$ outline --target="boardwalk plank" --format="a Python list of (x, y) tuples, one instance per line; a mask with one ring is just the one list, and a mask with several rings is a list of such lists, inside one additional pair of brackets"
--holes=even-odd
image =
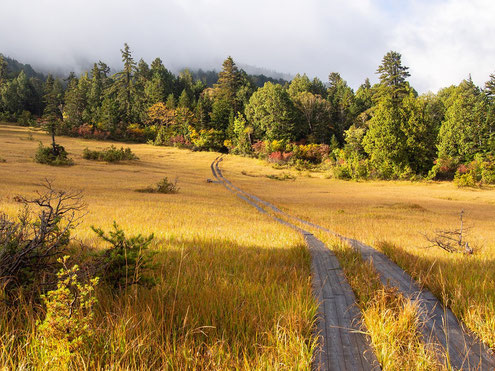
[[(436, 350), (440, 359), (446, 355), (444, 351), (448, 349), (451, 365), (456, 369), (466, 369), (495, 370), (495, 360), (488, 347), (472, 334), (465, 330), (463, 326), (449, 309), (442, 306), (439, 300), (428, 290), (421, 287), (404, 271), (384, 254), (359, 241), (342, 236), (326, 228), (300, 218), (287, 214), (268, 202), (247, 193), (228, 182), (237, 194), (266, 206), (275, 212), (286, 217), (312, 227), (332, 234), (349, 243), (361, 253), (364, 259), (371, 262), (379, 274), (382, 283), (396, 287), (403, 294), (418, 304), (420, 308), (420, 318), (425, 324), (422, 329), (423, 336), (429, 347)], [(313, 259), (313, 265), (318, 267), (319, 280), (321, 280), (323, 297), (329, 298), (336, 289), (346, 294), (348, 304), (355, 301), (349, 299), (347, 286), (341, 283), (346, 281), (337, 281), (338, 273), (332, 274), (328, 268), (326, 274), (321, 270), (325, 263), (335, 269), (334, 254), (330, 257), (321, 254), (322, 248), (327, 249), (323, 244), (308, 232), (286, 221), (272, 215), (275, 219), (297, 230), (307, 236), (311, 236), (320, 243), (316, 243), (310, 238), (306, 238), (308, 245), (313, 244), (311, 248)], [(215, 169), (221, 179), (224, 179), (216, 161), (212, 165), (212, 171), (215, 176)], [(331, 289), (323, 289), (331, 282)], [(364, 352), (370, 351), (369, 345)]]
[(239, 189), (224, 177), (218, 165), (219, 158), (211, 166), (213, 176), (229, 190), (261, 212), (271, 216), (277, 221), (294, 229), (302, 234), (309, 249), (312, 259), (312, 285), (315, 297), (319, 303), (317, 325), (317, 330), (320, 335), (319, 347), (314, 356), (314, 368), (320, 370), (358, 370), (367, 371), (380, 369), (378, 362), (371, 348), (368, 340), (360, 328), (359, 321), (360, 313), (355, 304), (355, 296), (345, 278), (337, 258), (323, 243), (310, 233), (293, 224), (267, 213), (259, 204), (270, 207), (274, 212), (282, 213), (279, 209), (268, 203)]

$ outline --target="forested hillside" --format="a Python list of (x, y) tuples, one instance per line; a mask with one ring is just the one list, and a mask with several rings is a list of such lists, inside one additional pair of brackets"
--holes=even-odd
[(72, 73), (64, 80), (37, 74), (29, 68), (0, 57), (0, 120), (34, 125), (55, 124), (58, 133), (89, 138), (126, 140), (207, 150), (227, 151), (239, 154), (257, 156), (282, 165), (289, 164), (302, 168), (322, 166), (331, 170), (333, 176), (340, 178), (414, 179), (428, 177), (434, 179), (454, 179), (461, 185), (495, 183), (495, 73), (489, 76), (485, 86), (478, 88), (469, 77), (459, 83), (428, 94), (418, 95), (408, 81), (408, 68), (402, 64), (400, 54), (392, 51), (386, 54), (377, 68), (379, 83), (372, 86), (367, 78), (355, 92), (337, 72), (330, 72), (328, 82), (298, 74), (291, 82), (276, 81), (263, 75), (251, 76), (237, 67), (231, 56), (225, 60), (220, 73), (200, 70), (194, 73), (185, 70), (174, 76), (158, 57), (149, 65), (143, 59), (136, 62), (127, 43), (122, 51), (123, 70), (111, 76), (109, 66), (99, 60), (91, 70), (78, 76)]

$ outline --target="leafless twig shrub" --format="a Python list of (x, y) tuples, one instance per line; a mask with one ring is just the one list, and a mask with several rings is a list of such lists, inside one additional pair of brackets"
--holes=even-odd
[(424, 237), (432, 244), (428, 247), (439, 247), (444, 250), (451, 253), (457, 252), (461, 252), (467, 254), (472, 254), (473, 250), (465, 239), (465, 236), (470, 228), (465, 226), (464, 225), (463, 217), (464, 213), (464, 209), (460, 213), (460, 225), (459, 229), (447, 230), (437, 230), (433, 236), (429, 236), (425, 234)]
[(81, 213), (85, 207), (82, 201), (82, 193), (78, 191), (65, 191), (55, 189), (51, 181), (46, 179), (41, 189), (34, 198), (28, 198), (16, 195), (15, 200), (24, 206), (16, 218), (12, 218), (0, 212), (0, 289), (8, 290), (20, 286), (27, 286), (35, 282), (41, 283), (47, 274), (53, 272), (57, 258), (61, 257), (65, 251), (70, 240), (70, 233), (77, 225), (82, 217)]

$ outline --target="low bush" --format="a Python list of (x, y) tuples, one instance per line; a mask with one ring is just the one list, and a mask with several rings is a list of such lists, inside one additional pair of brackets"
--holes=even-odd
[(35, 120), (33, 119), (32, 114), (28, 111), (24, 110), (19, 114), (17, 116), (17, 122), (22, 126), (29, 126), (34, 124)]
[(74, 164), (73, 160), (69, 158), (67, 152), (63, 146), (55, 144), (55, 148), (52, 146), (45, 146), (40, 142), (38, 149), (35, 155), (35, 162), (55, 166), (70, 166)]
[(154, 238), (153, 234), (147, 237), (139, 235), (127, 238), (125, 232), (114, 222), (112, 231), (105, 233), (101, 228), (91, 227), (94, 232), (102, 239), (112, 245), (103, 255), (101, 259), (97, 264), (97, 268), (98, 276), (107, 284), (117, 289), (124, 289), (132, 285), (141, 285), (147, 287), (151, 287), (155, 285), (155, 281), (149, 273), (152, 269), (151, 261), (154, 254), (148, 251), (149, 246)]
[(180, 189), (177, 185), (178, 181), (177, 177), (174, 182), (170, 182), (167, 177), (164, 177), (163, 179), (154, 186), (149, 186), (143, 189), (138, 189), (135, 191), (139, 192), (144, 193), (155, 193), (170, 194), (174, 194), (178, 193)]
[(477, 183), (474, 176), (472, 172), (468, 172), (463, 174), (457, 171), (453, 181), (458, 187), (476, 187)]
[(24, 207), (16, 218), (11, 218), (4, 214), (0, 214), (0, 287), (7, 292), (18, 287), (26, 288), (35, 283), (43, 284), (53, 276), (57, 258), (62, 256), (66, 252), (70, 239), (70, 233), (78, 222), (78, 214), (84, 209), (80, 192), (67, 192), (54, 189), (51, 183), (47, 181), (44, 187), (44, 192), (39, 192), (35, 198), (29, 199), (16, 195), (15, 200)]
[(296, 177), (293, 175), (289, 173), (284, 173), (286, 172), (279, 174), (274, 174), (266, 175), (266, 177), (270, 179), (282, 181), (289, 180), (296, 180)]
[(87, 139), (92, 139), (103, 140), (107, 139), (112, 135), (109, 131), (101, 129), (93, 125), (89, 124), (84, 124), (77, 127), (71, 128), (69, 134), (73, 136), (81, 137)]
[(85, 284), (81, 283), (78, 274), (80, 268), (76, 265), (69, 268), (67, 264), (68, 255), (58, 260), (62, 267), (57, 274), (57, 288), (41, 296), (43, 303), (46, 308), (46, 314), (44, 320), (37, 323), (37, 336), (34, 342), (33, 347), (42, 364), (50, 369), (68, 370), (72, 360), (85, 348), (89, 345), (94, 335), (93, 325), (94, 307), (96, 303), (95, 288), (98, 282), (98, 278), (94, 278)]
[(190, 141), (195, 149), (199, 150), (203, 150), (218, 151), (224, 147), (224, 133), (221, 131), (212, 129), (206, 130), (207, 129), (202, 129), (198, 131), (191, 126), (188, 127)]
[(434, 166), (430, 171), (428, 175), (428, 179), (445, 180), (452, 180), (456, 174), (456, 170), (459, 165), (459, 160), (455, 158), (439, 158), (434, 161)]
[(138, 158), (131, 150), (130, 148), (125, 148), (121, 147), (120, 150), (113, 145), (100, 151), (96, 150), (92, 150), (85, 148), (83, 152), (83, 158), (89, 160), (93, 160), (111, 162), (116, 162), (130, 160), (137, 160)]
[(471, 162), (461, 163), (461, 164), (451, 159), (450, 161), (437, 159), (437, 164), (435, 165), (430, 173), (430, 177), (434, 174), (436, 179), (449, 179), (445, 176), (439, 176), (439, 174), (454, 174), (452, 177), (455, 184), (459, 187), (473, 187), (485, 184), (495, 184), (495, 158), (491, 155), (477, 154)]

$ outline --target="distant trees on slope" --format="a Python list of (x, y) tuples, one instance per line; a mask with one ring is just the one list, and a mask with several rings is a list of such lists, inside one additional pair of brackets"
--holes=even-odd
[(449, 178), (469, 175), (475, 181), (490, 182), (495, 148), (495, 75), (491, 75), (484, 88), (477, 87), (469, 77), (457, 85), (419, 96), (407, 80), (410, 75), (407, 67), (403, 65), (400, 53), (389, 51), (376, 70), (381, 82), (372, 86), (368, 79), (354, 92), (339, 73), (331, 72), (327, 83), (297, 74), (290, 83), (259, 76), (250, 76), (236, 65), (230, 56), (224, 61), (221, 72), (216, 76), (210, 71), (199, 71), (194, 74), (186, 70), (175, 76), (158, 57), (149, 65), (142, 59), (136, 63), (127, 44), (121, 50), (124, 69), (111, 76), (109, 67), (102, 62), (95, 63), (91, 71), (78, 77), (72, 73), (64, 82), (49, 76), (43, 79), (33, 73), (29, 78), (23, 70), (9, 71), (4, 58), (0, 57), (0, 119), (17, 120), (26, 124), (37, 118), (60, 134), (75, 135), (91, 138), (109, 138), (152, 142), (161, 144), (229, 151), (234, 153), (264, 157), (272, 161), (312, 167), (317, 162), (328, 162), (338, 178), (382, 178), (387, 179), (425, 177)]

